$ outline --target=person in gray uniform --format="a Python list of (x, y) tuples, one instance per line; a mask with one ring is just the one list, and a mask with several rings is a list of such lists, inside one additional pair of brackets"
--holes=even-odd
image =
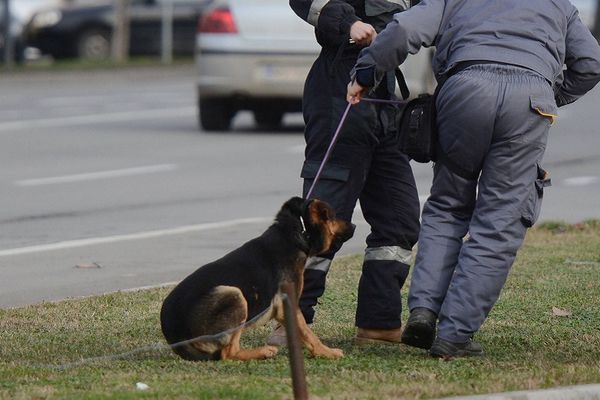
[[(364, 341), (377, 340), (399, 342), (401, 333), (401, 289), (408, 274), (412, 256), (412, 249), (418, 237), (419, 225), (419, 200), (409, 159), (400, 151), (397, 144), (398, 134), (395, 124), (396, 107), (386, 104), (364, 103), (350, 111), (333, 152), (311, 196), (332, 204), (339, 218), (351, 221), (356, 202), (360, 201), (363, 214), (370, 227), (359, 286), (356, 318), (357, 338)], [(303, 195), (307, 195), (337, 126), (347, 106), (345, 98), (348, 76), (356, 61), (360, 50), (370, 43), (392, 18), (394, 14), (408, 8), (408, 0), (290, 0), (291, 9), (301, 18), (314, 26), (316, 39), (321, 46), (321, 51), (306, 79), (303, 101), (306, 147), (301, 176), (304, 180)], [(326, 277), (335, 253), (340, 249), (338, 245), (332, 251), (308, 259), (304, 275), (304, 286), (299, 305), (307, 323), (313, 323), (316, 305), (326, 286)], [(382, 99), (394, 99), (394, 66), (383, 82), (375, 87), (373, 96)], [(268, 340), (269, 345), (285, 344), (284, 329), (278, 327)]]
[(401, 340), (409, 345), (429, 349), (431, 355), (441, 357), (475, 356), (483, 353), (481, 346), (472, 339), (496, 302), (528, 228), (537, 220), (545, 187), (550, 186), (550, 179), (541, 166), (550, 127), (556, 118), (557, 108), (573, 102), (594, 87), (600, 79), (600, 46), (580, 19), (576, 8), (567, 0), (424, 0), (404, 13), (398, 14), (370, 46), (362, 51), (351, 76), (346, 99), (357, 104), (363, 95), (382, 78), (384, 72), (403, 62), (409, 53), (414, 54), (423, 46), (436, 46), (433, 69), (441, 89), (436, 100), (439, 149), (430, 196), (424, 206), (418, 250), (408, 300), (411, 312)]

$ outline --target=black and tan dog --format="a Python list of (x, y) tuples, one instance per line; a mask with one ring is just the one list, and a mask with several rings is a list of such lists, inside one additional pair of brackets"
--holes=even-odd
[[(306, 201), (296, 196), (286, 202), (278, 213), (273, 224), (261, 235), (221, 258), (200, 268), (179, 283), (164, 301), (161, 312), (161, 322), (163, 334), (176, 353), (186, 360), (210, 360), (227, 359), (246, 360), (271, 358), (277, 353), (277, 348), (270, 346), (248, 349), (240, 349), (240, 339), (243, 329), (236, 329), (262, 314), (252, 325), (261, 325), (272, 319), (285, 323), (280, 283), (293, 281), (299, 295), (302, 290), (304, 265), (307, 257), (321, 253), (329, 249), (334, 241), (346, 241), (353, 235), (353, 227), (348, 222), (335, 218), (335, 213), (327, 203), (317, 200)], [(337, 359), (343, 355), (341, 350), (327, 347), (319, 340), (307, 325), (296, 304), (296, 317), (302, 342), (313, 355)], [(218, 336), (207, 341), (195, 341), (191, 339), (208, 335)]]

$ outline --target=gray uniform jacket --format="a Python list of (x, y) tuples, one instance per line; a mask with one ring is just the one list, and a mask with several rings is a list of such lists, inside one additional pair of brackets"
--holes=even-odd
[[(396, 15), (394, 19), (369, 47), (362, 51), (356, 65), (356, 70), (374, 68), (376, 82), (382, 79), (383, 73), (402, 63), (408, 55), (417, 53), (421, 47), (437, 46), (432, 67), (438, 80), (461, 61), (482, 60), (518, 65), (536, 71), (554, 85), (557, 105), (561, 106), (573, 102), (590, 90), (600, 79), (600, 46), (589, 30), (580, 20), (577, 9), (567, 0), (424, 0), (407, 11)], [(566, 63), (567, 69), (562, 71)]]

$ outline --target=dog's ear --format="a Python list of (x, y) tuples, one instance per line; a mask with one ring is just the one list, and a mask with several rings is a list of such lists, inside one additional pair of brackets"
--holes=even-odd
[(325, 202), (319, 200), (315, 200), (310, 203), (309, 208), (314, 219), (321, 221), (326, 221), (335, 219), (335, 212), (331, 206)]
[(287, 212), (293, 215), (298, 217), (302, 215), (304, 208), (304, 199), (297, 197), (293, 197), (286, 201), (283, 205), (280, 212)]

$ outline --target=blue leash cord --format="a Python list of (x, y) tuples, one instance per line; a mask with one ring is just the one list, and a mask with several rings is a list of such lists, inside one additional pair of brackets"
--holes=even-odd
[[(340, 132), (343, 125), (352, 106), (349, 102), (343, 114), (338, 125), (323, 159), (321, 163), (310, 188), (306, 196), (306, 199), (310, 199), (316, 185), (322, 174), (324, 167), (330, 157), (334, 147), (339, 137)], [(398, 105), (405, 104), (407, 101), (397, 100), (390, 100), (371, 98), (364, 98), (361, 100), (367, 102), (376, 103)]]

